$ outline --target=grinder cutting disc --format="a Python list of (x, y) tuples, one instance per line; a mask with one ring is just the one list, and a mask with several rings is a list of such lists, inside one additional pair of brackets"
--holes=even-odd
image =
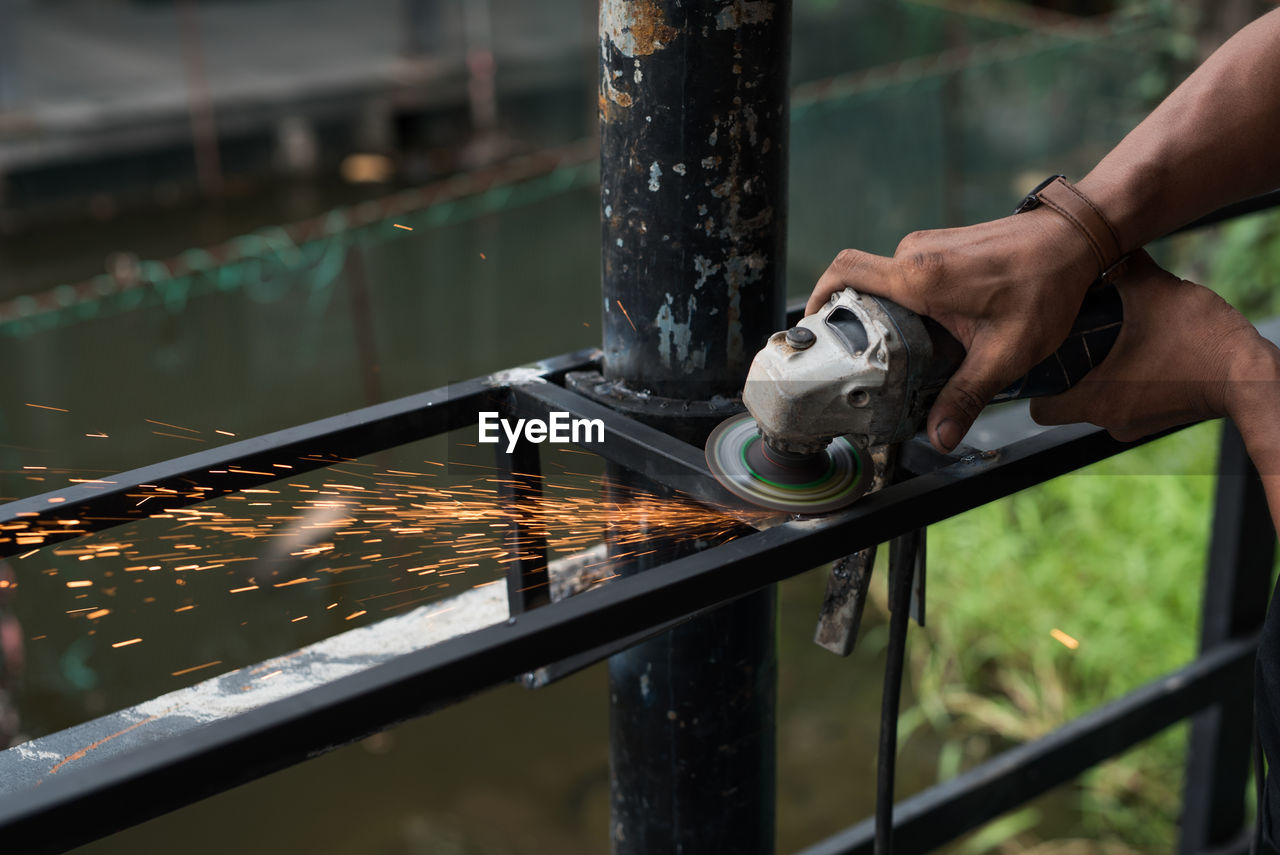
[(872, 480), (873, 470), (869, 455), (845, 437), (837, 437), (823, 451), (810, 455), (791, 455), (769, 448), (760, 435), (756, 421), (750, 414), (741, 414), (722, 422), (711, 434), (706, 445), (705, 454), (710, 470), (721, 483), (737, 496), (755, 505), (796, 514), (815, 514), (828, 512), (848, 505), (863, 495)]

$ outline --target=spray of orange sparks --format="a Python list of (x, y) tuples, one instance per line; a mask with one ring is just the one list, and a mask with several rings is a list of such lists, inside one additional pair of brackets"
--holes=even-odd
[[(167, 578), (184, 587), (190, 578), (223, 575), (227, 597), (262, 597), (280, 589), (309, 589), (330, 602), (324, 612), (344, 604), (343, 621), (367, 620), (449, 596), (449, 590), (502, 583), (511, 562), (529, 561), (582, 552), (607, 539), (610, 555), (581, 568), (582, 577), (592, 584), (616, 577), (627, 564), (658, 552), (660, 542), (722, 542), (739, 534), (742, 524), (692, 500), (655, 495), (563, 467), (553, 482), (524, 475), (512, 479), (480, 466), (478, 476), (459, 484), (442, 464), (427, 460), (423, 471), (398, 470), (348, 460), (308, 480), (280, 480), (189, 507), (159, 509), (147, 518), (170, 521), (168, 533), (137, 540), (166, 545), (147, 549), (132, 542), (71, 542), (49, 547), (55, 555), (76, 559), (74, 578), (67, 579), (67, 568), (41, 570), (43, 575), (62, 575), (68, 595), (91, 603), (66, 613), (87, 623), (90, 635), (117, 619), (122, 625), (111, 648), (129, 648), (143, 640), (128, 632), (126, 610), (107, 607), (106, 600), (127, 596), (125, 582)], [(21, 559), (39, 556), (51, 535), (88, 534), (81, 519), (19, 519), (0, 526), (0, 542), (30, 548)], [(186, 492), (146, 485), (130, 495), (140, 508), (154, 500), (211, 497), (212, 488), (194, 484)], [(282, 608), (282, 624), (307, 619)], [(190, 600), (172, 612), (182, 615), (199, 605)], [(281, 462), (272, 474), (286, 473), (293, 465)]]

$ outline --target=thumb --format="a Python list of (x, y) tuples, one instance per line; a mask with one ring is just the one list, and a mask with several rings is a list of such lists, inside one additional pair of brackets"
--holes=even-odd
[(927, 433), (934, 446), (947, 454), (957, 446), (990, 399), (1013, 379), (1008, 360), (1003, 353), (975, 342), (959, 368), (940, 392), (929, 413)]

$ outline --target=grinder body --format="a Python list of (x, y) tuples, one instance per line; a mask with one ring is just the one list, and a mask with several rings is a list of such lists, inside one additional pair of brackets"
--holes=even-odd
[[(917, 433), (937, 395), (964, 359), (965, 349), (940, 325), (889, 300), (847, 288), (834, 295), (820, 311), (801, 320), (797, 326), (809, 332), (797, 335), (796, 328), (774, 334), (754, 359), (743, 392), (743, 402), (756, 421), (764, 441), (772, 448), (794, 454), (819, 453), (836, 436), (847, 436), (860, 447), (899, 443)], [(1101, 285), (1090, 290), (1070, 334), (1059, 349), (994, 398), (998, 401), (1060, 393), (1071, 387), (1106, 356), (1119, 333), (1123, 315), (1121, 299), (1113, 286)]]
[[(773, 334), (755, 357), (742, 393), (749, 414), (730, 418), (713, 431), (705, 449), (710, 471), (734, 494), (758, 506), (795, 513), (823, 513), (852, 503), (869, 488), (874, 474), (869, 448), (901, 444), (918, 432), (937, 396), (964, 359), (965, 349), (940, 325), (889, 300), (847, 288), (833, 296), (823, 308), (788, 330)], [(1122, 302), (1114, 286), (1102, 283), (1089, 291), (1069, 335), (1060, 348), (995, 397), (997, 401), (1059, 393), (1071, 387), (1106, 357), (1118, 336), (1123, 316)]]

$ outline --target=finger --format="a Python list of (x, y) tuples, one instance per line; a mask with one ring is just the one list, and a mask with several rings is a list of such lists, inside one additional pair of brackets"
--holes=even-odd
[(934, 446), (946, 454), (957, 446), (976, 418), (992, 397), (1014, 379), (1015, 372), (1011, 371), (1010, 362), (1006, 354), (979, 341), (975, 341), (964, 361), (939, 394), (929, 414), (927, 433)]
[(860, 292), (884, 296), (910, 308), (914, 308), (903, 301), (905, 288), (900, 267), (892, 259), (853, 249), (845, 249), (840, 252), (819, 279), (806, 305), (805, 314), (810, 315), (820, 310), (831, 296), (849, 286)]
[(1030, 403), (1030, 415), (1036, 423), (1045, 426), (1060, 425), (1086, 421), (1085, 408), (1089, 392), (1086, 384), (1083, 382), (1060, 394), (1032, 399)]

